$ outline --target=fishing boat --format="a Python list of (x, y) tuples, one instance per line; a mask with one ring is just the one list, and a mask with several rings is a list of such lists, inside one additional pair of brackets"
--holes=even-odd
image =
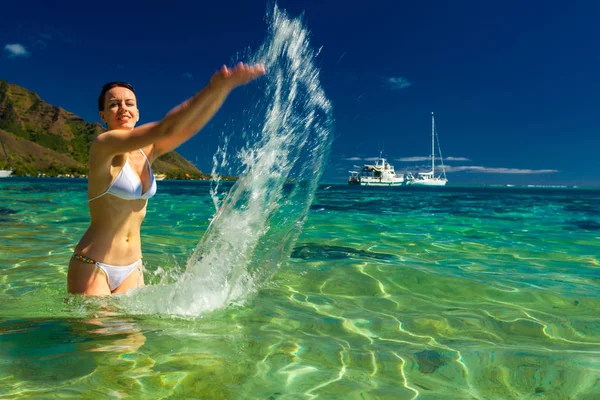
[(405, 180), (403, 174), (396, 174), (395, 170), (393, 165), (389, 164), (387, 160), (380, 155), (375, 161), (375, 164), (364, 164), (361, 171), (349, 171), (351, 175), (349, 176), (348, 183), (352, 185), (371, 186), (399, 186), (404, 184)]
[(416, 177), (409, 173), (407, 177), (407, 184), (413, 185), (430, 186), (444, 186), (448, 182), (445, 171), (445, 168), (443, 164), (443, 160), (439, 143), (439, 137), (437, 141), (442, 170), (442, 174), (436, 177), (435, 174), (435, 140), (437, 137), (435, 126), (434, 114), (432, 111), (432, 126), (431, 170), (427, 172), (419, 172)]
[(12, 173), (13, 172), (10, 166), (10, 160), (7, 153), (1, 138), (0, 139), (0, 144), (3, 150), (7, 165), (8, 169), (0, 169), (0, 178), (5, 178), (9, 177)]

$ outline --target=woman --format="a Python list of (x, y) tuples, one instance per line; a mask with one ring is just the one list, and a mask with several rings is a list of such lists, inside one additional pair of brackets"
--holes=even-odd
[(204, 89), (166, 115), (160, 122), (150, 123), (134, 128), (139, 119), (136, 98), (133, 88), (125, 82), (110, 82), (103, 87), (98, 102), (100, 118), (107, 126), (108, 130), (98, 136), (91, 146), (88, 182), (88, 202), (91, 218), (91, 224), (76, 247), (69, 265), (67, 280), (69, 293), (100, 296), (121, 293), (144, 284), (143, 275), (140, 230), (146, 211), (147, 201), (156, 193), (156, 184), (151, 168), (151, 163), (161, 155), (173, 150), (196, 134), (213, 116), (233, 89), (249, 82), (265, 73), (264, 65), (250, 66), (240, 63), (231, 70), (224, 66), (214, 74), (209, 83)]

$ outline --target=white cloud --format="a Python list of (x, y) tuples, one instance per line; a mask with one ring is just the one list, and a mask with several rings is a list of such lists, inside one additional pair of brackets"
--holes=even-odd
[[(469, 166), (458, 166), (444, 165), (445, 171), (450, 173), (459, 172), (485, 173), (488, 174), (548, 174), (560, 172), (559, 170), (551, 169), (526, 169), (499, 167)], [(395, 169), (398, 171), (428, 171), (432, 168), (430, 164), (414, 164), (412, 165), (406, 165)], [(394, 159), (394, 161), (419, 163), (432, 160), (427, 156), (413, 156)], [(377, 157), (364, 158), (358, 157), (347, 157), (342, 160), (349, 161), (375, 161)], [(470, 161), (470, 159), (465, 157), (445, 157), (444, 161)], [(437, 163), (435, 171), (441, 172), (443, 167)], [(353, 165), (353, 168), (361, 168), (361, 166)], [(438, 156), (436, 160), (440, 159)]]
[(46, 26), (45, 30), (48, 32), (39, 35), (47, 40), (51, 39), (59, 39), (66, 43), (72, 44), (77, 42), (77, 41), (67, 35), (62, 31), (58, 29), (53, 26)]
[(46, 48), (48, 44), (45, 40), (39, 39), (31, 39), (30, 41), (34, 47)]
[(528, 169), (506, 168), (502, 167), (498, 168), (494, 168), (479, 166), (445, 166), (446, 172), (460, 172), (464, 171), (481, 173), (500, 174), (544, 174), (560, 172), (558, 170), (550, 169), (544, 169), (538, 170)]
[(53, 38), (51, 34), (47, 33), (43, 33), (36, 37), (30, 37), (29, 40), (35, 48), (36, 47), (46, 48), (51, 40)]
[(402, 77), (391, 77), (387, 78), (384, 78), (384, 84), (388, 89), (393, 90), (400, 90), (408, 87), (412, 85), (406, 78)]
[(8, 56), (9, 58), (20, 57), (28, 57), (30, 54), (25, 48), (23, 45), (19, 44), (8, 44), (3, 48), (9, 53)]
[[(415, 162), (428, 161), (432, 159), (428, 156), (427, 157), (421, 156), (415, 156), (411, 157), (407, 157), (399, 158), (395, 159), (395, 161), (406, 162)], [(463, 157), (446, 157), (445, 156), (444, 161), (470, 161), (470, 159)], [(440, 160), (440, 158), (436, 156), (436, 160)]]
[(406, 157), (395, 159), (395, 161), (408, 162), (418, 162), (430, 160), (430, 157), (427, 157), (415, 156), (413, 157)]
[(180, 76), (185, 79), (190, 79), (194, 76), (191, 73), (187, 72), (184, 73)]

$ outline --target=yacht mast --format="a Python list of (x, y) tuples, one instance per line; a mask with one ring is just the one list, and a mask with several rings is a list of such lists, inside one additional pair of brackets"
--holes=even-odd
[(434, 177), (435, 171), (435, 164), (434, 160), (435, 160), (434, 141), (434, 114), (432, 111), (432, 148), (431, 152), (432, 164), (432, 178)]

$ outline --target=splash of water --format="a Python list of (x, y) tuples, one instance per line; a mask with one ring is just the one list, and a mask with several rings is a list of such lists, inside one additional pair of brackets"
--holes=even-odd
[[(175, 284), (143, 288), (120, 300), (129, 312), (194, 316), (232, 304), (242, 302), (258, 289), (288, 258), (305, 220), (331, 146), (333, 125), (332, 108), (319, 82), (319, 70), (315, 65), (316, 54), (309, 45), (309, 34), (300, 18), (292, 19), (275, 5), (268, 15), (269, 33), (264, 43), (250, 59), (250, 63), (264, 63), (266, 67), (264, 98), (255, 104), (251, 120), (243, 129), (247, 133), (247, 143), (237, 154), (244, 167), (239, 179), (220, 203), (216, 199), (216, 192), (210, 192), (218, 211), (187, 263), (186, 271)], [(225, 165), (225, 149), (230, 142), (219, 148), (215, 164)], [(215, 166), (213, 176), (217, 175)]]

